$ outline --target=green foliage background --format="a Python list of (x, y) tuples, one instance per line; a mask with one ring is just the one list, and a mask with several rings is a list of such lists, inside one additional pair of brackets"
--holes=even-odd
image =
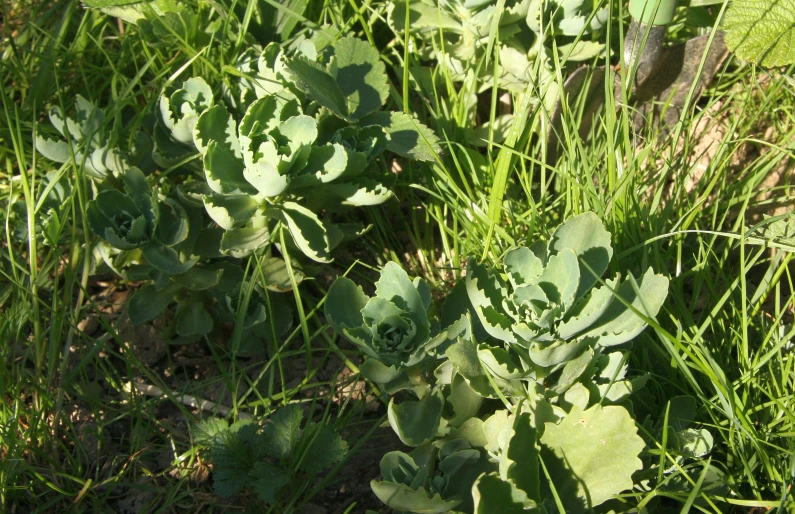
[[(472, 261), (490, 268), (504, 261), (507, 251), (530, 240), (546, 240), (566, 218), (593, 211), (612, 236), (613, 257), (605, 276), (641, 275), (650, 267), (670, 280), (669, 293), (652, 326), (636, 338), (625, 362), (630, 377), (648, 376), (645, 387), (632, 395), (634, 427), (649, 449), (641, 458), (655, 488), (639, 485), (602, 505), (605, 510), (742, 512), (753, 509), (792, 510), (795, 369), (793, 365), (792, 192), (795, 122), (789, 1), (772, 2), (774, 17), (758, 14), (768, 3), (739, 0), (726, 4), (698, 1), (680, 8), (667, 36), (673, 45), (721, 23), (736, 54), (724, 63), (715, 80), (668, 133), (632, 130), (632, 116), (608, 90), (594, 130), (584, 139), (577, 135), (583, 104), (563, 112), (563, 146), (557, 163), (543, 161), (550, 106), (568, 74), (579, 65), (618, 64), (628, 14), (619, 2), (527, 2), (549, 8), (546, 25), (528, 25), (526, 15), (504, 24), (487, 13), (467, 24), (445, 22), (452, 12), (476, 16), (490, 6), (477, 2), (408, 2), (408, 9), (436, 15), (436, 23), (399, 24), (406, 2), (328, 0), (100, 2), (18, 0), (2, 3), (2, 114), (0, 118), (0, 215), (4, 228), (0, 244), (0, 427), (0, 510), (96, 512), (140, 494), (142, 509), (223, 511), (229, 501), (267, 512), (302, 512), (345, 484), (389, 477), (369, 463), (367, 475), (346, 476), (375, 444), (381, 454), (400, 450), (398, 439), (385, 441), (390, 399), (378, 382), (359, 380), (385, 370), (364, 366), (366, 351), (333, 334), (324, 312), (332, 277), (345, 274), (370, 297), (379, 272), (391, 261), (426, 283), (431, 319), (445, 319), (439, 305)], [(303, 40), (324, 46), (350, 35), (376, 51), (388, 80), (375, 89), (390, 114), (378, 123), (395, 127), (424, 125), (439, 138), (439, 151), (401, 149), (398, 136), (381, 162), (394, 180), (391, 201), (339, 215), (352, 237), (324, 265), (254, 253), (228, 265), (168, 281), (148, 273), (120, 278), (102, 263), (117, 265), (94, 233), (116, 227), (157, 256), (179, 254), (180, 232), (127, 231), (140, 216), (105, 218), (122, 225), (91, 227), (89, 206), (108, 190), (126, 191), (116, 148), (139, 169), (157, 166), (157, 183), (147, 184), (168, 199), (179, 194), (171, 185), (179, 167), (200, 167), (199, 159), (157, 165), (145, 138), (167, 84), (179, 88), (188, 77), (201, 77), (222, 93), (254, 72), (239, 65), (252, 46), (274, 43), (296, 53)], [(305, 405), (302, 438), (311, 424), (332, 427), (350, 446), (323, 470), (303, 470), (289, 458), (262, 456), (245, 475), (280, 493), (271, 506), (256, 497), (256, 484), (230, 500), (213, 495), (211, 481), (197, 481), (213, 460), (193, 422), (217, 418), (228, 427), (246, 414), (265, 421), (294, 405)], [(139, 305), (155, 312), (143, 320), (172, 345), (157, 366), (130, 348), (128, 334), (105, 309), (100, 283), (136, 293)], [(184, 344), (199, 347), (218, 373), (175, 382), (161, 371)], [(376, 496), (346, 490), (337, 497), (340, 512), (383, 508)], [(358, 106), (335, 95), (325, 107), (353, 120)], [(207, 411), (185, 401), (206, 398), (217, 388), (228, 394)], [(486, 474), (477, 487), (509, 493), (503, 481)], [(428, 454), (404, 452), (394, 462), (417, 465)], [(471, 458), (471, 448), (448, 447), (452, 460)], [(269, 467), (297, 470), (285, 486)], [(82, 130), (62, 130), (50, 119), (79, 121)], [(515, 14), (522, 2), (490, 2)], [(572, 20), (596, 20), (603, 7), (605, 16), (574, 31)], [(348, 392), (363, 386), (369, 405)], [(289, 237), (273, 243), (290, 252)], [(326, 91), (305, 87), (316, 100)], [(101, 188), (97, 176), (115, 176)], [(574, 428), (560, 425), (563, 441)]]

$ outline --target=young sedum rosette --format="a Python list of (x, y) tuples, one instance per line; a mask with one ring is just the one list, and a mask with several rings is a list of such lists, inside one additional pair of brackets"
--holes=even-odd
[(466, 289), (475, 313), (482, 326), (489, 335), (520, 350), (533, 364), (544, 368), (557, 365), (581, 353), (586, 346), (610, 347), (624, 343), (636, 337), (646, 326), (646, 319), (655, 317), (667, 295), (668, 279), (648, 269), (639, 282), (630, 274), (621, 284), (618, 279), (606, 280), (600, 287), (595, 287), (607, 268), (613, 253), (610, 236), (595, 213), (586, 213), (571, 218), (557, 229), (548, 244), (535, 244), (529, 248), (522, 247), (509, 251), (504, 258), (503, 273), (488, 269), (481, 264), (470, 264), (466, 278)]
[(163, 196), (149, 186), (143, 173), (138, 168), (128, 168), (123, 177), (124, 191), (113, 189), (106, 189), (98, 193), (96, 197), (88, 203), (87, 212), (88, 225), (94, 233), (112, 247), (118, 250), (127, 250), (140, 249), (149, 263), (164, 273), (174, 274), (184, 272), (195, 264), (197, 259), (187, 259), (172, 248), (185, 240), (188, 234), (188, 216), (184, 209), (178, 202)]
[(368, 297), (361, 288), (348, 278), (340, 277), (331, 286), (325, 301), (325, 315), (330, 325), (358, 347), (369, 357), (362, 366), (362, 373), (373, 382), (395, 386), (405, 378), (406, 372), (430, 359), (435, 359), (433, 352), (446, 339), (444, 333), (432, 335), (432, 329), (427, 312), (430, 305), (430, 291), (426, 283), (418, 277), (412, 281), (398, 264), (390, 262), (384, 268), (376, 285), (376, 296)]

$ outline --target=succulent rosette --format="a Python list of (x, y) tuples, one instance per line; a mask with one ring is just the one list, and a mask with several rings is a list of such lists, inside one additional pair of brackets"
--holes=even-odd
[(505, 255), (502, 274), (476, 263), (470, 264), (466, 278), (466, 288), (469, 300), (481, 325), (491, 337), (520, 349), (537, 366), (548, 367), (563, 363), (581, 353), (586, 346), (610, 347), (629, 341), (645, 329), (647, 319), (655, 317), (667, 295), (668, 279), (649, 269), (638, 282), (631, 274), (621, 283), (618, 279), (606, 280), (596, 288), (612, 257), (611, 237), (595, 213), (586, 213), (571, 218), (556, 230), (549, 242), (511, 250)]
[(444, 335), (432, 334), (427, 312), (430, 305), (430, 291), (426, 283), (420, 279), (411, 280), (403, 269), (395, 263), (387, 263), (377, 283), (375, 296), (369, 297), (351, 280), (343, 277), (336, 280), (329, 290), (325, 305), (326, 318), (333, 328), (359, 347), (373, 362), (366, 367), (371, 371), (369, 378), (382, 383), (396, 379), (404, 369), (419, 364), (432, 355), (429, 353), (446, 340)]
[(163, 273), (172, 274), (184, 273), (197, 262), (197, 259), (182, 255), (174, 248), (188, 237), (188, 217), (184, 208), (175, 200), (162, 196), (149, 186), (143, 173), (135, 167), (128, 169), (124, 175), (124, 191), (113, 189), (106, 189), (97, 194), (96, 198), (89, 202), (87, 209), (87, 222), (92, 231), (112, 247), (121, 250), (140, 249), (150, 265)]
[(94, 200), (90, 201), (87, 208), (87, 217), (88, 225), (94, 233), (114, 247), (123, 250), (138, 248), (151, 242), (155, 233), (157, 223), (156, 204), (153, 200), (151, 191), (142, 173), (135, 168), (131, 168), (125, 175), (124, 180), (126, 192), (112, 189), (101, 191)]
[(370, 483), (374, 493), (387, 505), (397, 511), (408, 512), (443, 513), (453, 510), (463, 512), (471, 511), (473, 503), (470, 490), (476, 478), (482, 473), (496, 470), (496, 464), (489, 463), (484, 451), (473, 447), (467, 440), (459, 438), (446, 441), (438, 448), (429, 443), (416, 447), (409, 453), (398, 451), (389, 452), (381, 460), (380, 465), (382, 480), (374, 480)]

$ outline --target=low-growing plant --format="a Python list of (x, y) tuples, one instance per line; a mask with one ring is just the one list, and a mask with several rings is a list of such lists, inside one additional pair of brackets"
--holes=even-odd
[[(412, 280), (394, 262), (386, 265), (376, 286), (376, 296), (369, 298), (350, 279), (339, 278), (329, 290), (325, 309), (328, 323), (367, 354), (361, 373), (393, 395), (403, 389), (409, 394), (399, 403), (394, 395), (387, 408), (390, 425), (412, 452), (391, 451), (381, 460), (381, 480), (372, 481), (373, 492), (392, 509), (407, 512), (501, 512), (550, 511), (585, 512), (638, 485), (632, 476), (644, 468), (641, 458), (647, 445), (639, 434), (628, 397), (646, 382), (646, 376), (628, 377), (628, 351), (616, 349), (638, 336), (655, 317), (667, 296), (668, 279), (648, 269), (638, 280), (629, 272), (624, 279), (602, 279), (612, 257), (611, 236), (594, 213), (573, 216), (556, 229), (549, 240), (512, 249), (503, 256), (501, 269), (470, 262), (465, 276), (447, 296), (439, 323), (429, 321), (430, 293), (422, 280)], [(675, 433), (682, 442), (682, 458), (709, 450), (708, 434), (685, 431), (685, 426)], [(704, 441), (700, 446), (686, 442), (690, 439)]]
[[(214, 321), (232, 323), (239, 306), (246, 305), (242, 333), (247, 342), (243, 353), (257, 353), (257, 343), (273, 337), (273, 329), (281, 335), (291, 319), (291, 310), (283, 303), (272, 299), (279, 315), (266, 325), (268, 301), (260, 289), (244, 281), (244, 274), (240, 264), (224, 259), (217, 249), (219, 238), (218, 231), (206, 223), (202, 206), (176, 194), (164, 195), (159, 188), (152, 188), (143, 173), (136, 168), (129, 168), (122, 177), (124, 190), (109, 188), (101, 190), (87, 205), (87, 225), (102, 240), (96, 247), (98, 256), (108, 267), (127, 280), (146, 283), (137, 289), (129, 303), (128, 311), (131, 321), (136, 324), (147, 323), (162, 313), (172, 302), (176, 301), (173, 331), (180, 342), (189, 342), (210, 333), (215, 325)], [(278, 259), (265, 259), (264, 264), (272, 278), (285, 273)], [(283, 290), (286, 279), (282, 276), (280, 284), (273, 284), (274, 290)], [(260, 343), (259, 352), (265, 348)]]
[[(220, 251), (241, 257), (281, 239), (276, 235), (284, 229), (300, 252), (315, 261), (330, 262), (332, 249), (347, 235), (327, 219), (320, 219), (319, 213), (336, 211), (343, 207), (377, 205), (391, 197), (390, 187), (394, 178), (380, 157), (387, 149), (409, 158), (431, 160), (439, 150), (434, 134), (407, 114), (380, 111), (388, 96), (387, 75), (376, 50), (357, 38), (343, 38), (331, 44), (319, 55), (312, 45), (300, 45), (301, 51), (289, 57), (275, 44), (267, 46), (257, 60), (257, 76), (247, 77), (228, 95), (234, 102), (229, 106), (219, 101), (214, 103), (211, 89), (201, 78), (188, 79), (182, 87), (161, 98), (162, 128), (169, 130), (172, 140), (183, 146), (191, 144), (201, 155), (207, 188), (199, 194), (210, 217), (224, 230)], [(168, 145), (156, 136), (158, 148)], [(243, 110), (245, 101), (252, 102)]]
[[(67, 141), (38, 137), (39, 152), (57, 162), (68, 162), (74, 154), (74, 161), (98, 181), (96, 197), (88, 203), (88, 226), (103, 242), (98, 245), (99, 256), (111, 269), (128, 280), (144, 282), (130, 301), (130, 319), (137, 324), (149, 322), (176, 300), (174, 331), (183, 341), (209, 334), (217, 321), (228, 320), (231, 306), (249, 308), (253, 313), (243, 330), (247, 335), (258, 326), (260, 337), (271, 337), (290, 324), (278, 322), (278, 327), (262, 325), (266, 292), (251, 284), (242, 290), (239, 259), (254, 254), (264, 264), (258, 268), (266, 286), (275, 291), (287, 291), (304, 277), (299, 256), (329, 263), (333, 247), (367, 230), (359, 224), (332, 222), (336, 213), (348, 207), (377, 205), (389, 199), (395, 178), (384, 152), (411, 159), (432, 160), (440, 150), (433, 133), (408, 114), (382, 110), (389, 94), (388, 78), (376, 50), (357, 38), (343, 38), (319, 48), (302, 36), (295, 45), (252, 46), (240, 56), (254, 61), (241, 60), (232, 80), (221, 84), (197, 76), (165, 87), (153, 116), (142, 125), (131, 153), (122, 151), (108, 126), (105, 111), (78, 96), (74, 119), (64, 116), (58, 107), (51, 108), (50, 120)], [(157, 5), (137, 4), (129, 8), (145, 14), (138, 23), (157, 15)], [(146, 164), (143, 172), (134, 165)]]
[[(441, 69), (453, 82), (462, 83), (462, 98), (467, 106), (467, 119), (475, 126), (479, 94), (493, 86), (500, 90), (523, 94), (531, 83), (533, 102), (541, 102), (550, 112), (558, 97), (554, 73), (557, 63), (588, 61), (604, 49), (597, 36), (608, 17), (608, 8), (599, 8), (599, 2), (585, 1), (555, 1), (510, 0), (501, 5), (495, 0), (412, 0), (395, 2), (390, 6), (388, 21), (393, 31), (405, 39), (407, 28), (419, 58), (428, 65), (416, 76), (421, 77), (434, 74), (434, 69)], [(492, 128), (495, 139), (503, 139), (503, 128), (510, 125), (511, 114), (505, 114), (496, 119)], [(470, 134), (470, 141), (475, 144), (483, 144), (477, 132)], [(495, 69), (499, 70), (495, 81)], [(439, 66), (431, 65), (434, 60)]]
[(299, 482), (322, 472), (345, 457), (348, 451), (348, 443), (325, 422), (318, 423), (307, 421), (302, 424), (304, 414), (300, 406), (292, 404), (279, 409), (261, 424), (249, 419), (235, 422), (230, 425), (225, 421), (216, 419), (203, 421), (194, 427), (194, 439), (196, 443), (209, 449), (209, 460), (213, 467), (213, 488), (218, 495), (226, 497), (236, 495), (246, 490), (273, 508), (283, 504), (283, 496), (280, 492), (296, 486)]

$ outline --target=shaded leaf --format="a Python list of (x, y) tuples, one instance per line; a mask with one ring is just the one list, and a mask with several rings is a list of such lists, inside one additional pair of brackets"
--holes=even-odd
[(253, 490), (259, 499), (267, 504), (274, 504), (277, 500), (277, 494), (280, 489), (290, 483), (291, 479), (290, 472), (280, 466), (261, 461), (255, 463), (249, 474), (248, 480)]
[(300, 435), (300, 424), (303, 418), (303, 413), (299, 405), (294, 404), (290, 404), (281, 408), (269, 418), (269, 422), (265, 426), (263, 430), (263, 437), (265, 442), (264, 447), (266, 453), (271, 456), (278, 459), (283, 459), (289, 457), (294, 449)]
[(136, 325), (141, 325), (153, 319), (163, 312), (181, 286), (172, 283), (161, 290), (157, 290), (154, 285), (146, 285), (138, 289), (130, 300), (128, 306), (128, 313), (131, 321)]
[(305, 454), (300, 466), (302, 470), (312, 473), (318, 473), (324, 470), (328, 467), (344, 458), (348, 451), (348, 445), (346, 441), (329, 426), (324, 424), (311, 424), (305, 431), (305, 437), (312, 436), (311, 444)]
[(442, 414), (443, 402), (439, 396), (432, 394), (418, 401), (411, 401), (407, 400), (397, 405), (391, 398), (388, 408), (388, 417), (390, 424), (404, 444), (411, 446), (418, 446), (434, 437), (438, 430)]
[(389, 150), (401, 156), (422, 161), (434, 161), (441, 152), (441, 148), (438, 143), (439, 139), (430, 128), (421, 123), (415, 118), (403, 112), (380, 112), (368, 117), (364, 122), (369, 124), (382, 126), (390, 137), (388, 145)]

